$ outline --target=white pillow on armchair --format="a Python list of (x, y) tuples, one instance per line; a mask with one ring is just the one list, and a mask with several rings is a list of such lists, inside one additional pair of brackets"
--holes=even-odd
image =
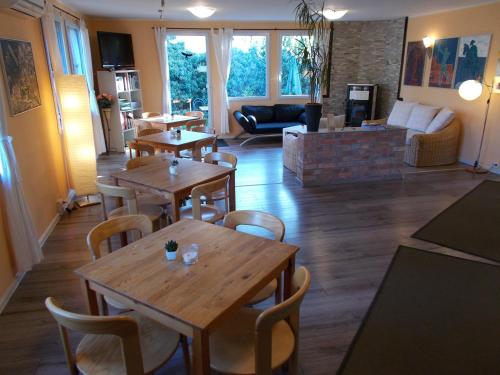
[(413, 109), (406, 124), (406, 128), (418, 131), (425, 132), (427, 128), (438, 112), (440, 108), (425, 105), (417, 104)]
[(396, 101), (387, 121), (387, 125), (406, 127), (407, 122), (413, 109), (418, 103), (412, 102)]
[(455, 113), (451, 110), (448, 108), (443, 108), (435, 117), (431, 122), (425, 131), (427, 133), (434, 133), (439, 131), (443, 129), (451, 123), (451, 122), (455, 117)]

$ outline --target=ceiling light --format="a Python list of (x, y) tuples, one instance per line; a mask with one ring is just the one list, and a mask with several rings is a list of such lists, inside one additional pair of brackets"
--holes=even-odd
[(192, 14), (199, 18), (207, 18), (211, 16), (216, 10), (215, 8), (203, 6), (195, 6), (197, 7), (193, 7), (187, 8)]
[(331, 20), (336, 20), (341, 18), (349, 11), (347, 10), (336, 10), (328, 8), (322, 11), (322, 14), (326, 19)]

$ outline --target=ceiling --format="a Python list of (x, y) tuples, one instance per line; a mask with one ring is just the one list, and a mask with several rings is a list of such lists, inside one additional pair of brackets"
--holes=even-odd
[[(298, 1), (294, 0), (166, 0), (166, 20), (187, 21), (197, 19), (185, 9), (190, 6), (202, 5), (214, 7), (218, 10), (209, 20), (216, 21), (292, 21), (294, 17), (294, 8)], [(342, 20), (366, 20), (387, 19), (408, 16), (414, 16), (494, 2), (490, 0), (326, 0), (325, 5), (337, 9), (349, 9), (349, 13)], [(117, 18), (156, 19), (159, 17), (160, 0), (61, 0), (68, 6), (86, 15)], [(321, 5), (321, 0), (316, 2)]]

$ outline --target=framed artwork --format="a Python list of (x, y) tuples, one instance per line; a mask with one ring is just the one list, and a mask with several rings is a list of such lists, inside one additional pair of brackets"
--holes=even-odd
[(459, 38), (447, 38), (445, 39), (440, 39), (435, 41), (431, 63), (431, 69), (429, 79), (429, 87), (451, 88), (452, 86), (458, 47)]
[(408, 42), (407, 46), (406, 59), (406, 64), (404, 76), (404, 85), (415, 86), (422, 86), (423, 81), (423, 77), (426, 57), (426, 49), (422, 41), (418, 41)]
[(491, 38), (491, 34), (483, 34), (485, 35), (480, 35), (461, 37), (459, 43), (457, 65), (454, 86), (457, 90), (461, 83), (467, 80), (472, 80), (474, 79), (483, 82), (485, 68), (489, 51)]
[(16, 115), (37, 107), (41, 105), (41, 100), (37, 80), (33, 54), (31, 43), (26, 41), (6, 39), (0, 39), (0, 58), (6, 86), (7, 94), (11, 115)]

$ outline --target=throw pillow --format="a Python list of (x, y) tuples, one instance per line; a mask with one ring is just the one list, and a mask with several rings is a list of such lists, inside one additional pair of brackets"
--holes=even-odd
[(436, 115), (440, 108), (423, 105), (417, 104), (413, 109), (407, 122), (406, 127), (409, 129), (425, 132), (427, 128)]
[(448, 126), (455, 117), (455, 113), (451, 110), (448, 108), (443, 108), (430, 123), (426, 130), (426, 133), (434, 133), (439, 131), (443, 129)]
[(419, 103), (413, 102), (396, 101), (392, 110), (389, 116), (387, 123), (389, 125), (406, 127), (406, 124), (410, 116), (410, 114), (415, 105)]

